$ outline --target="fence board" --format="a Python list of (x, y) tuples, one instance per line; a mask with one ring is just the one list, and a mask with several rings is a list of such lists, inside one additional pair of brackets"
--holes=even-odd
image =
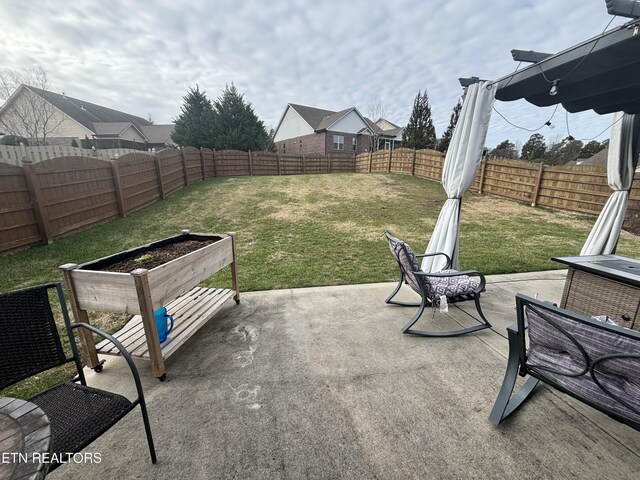
[(165, 195), (168, 195), (183, 187), (185, 184), (184, 172), (182, 160), (182, 156), (179, 150), (166, 150), (157, 154), (161, 167), (164, 190)]
[(63, 145), (31, 146), (20, 146), (0, 145), (0, 162), (18, 166), (22, 166), (22, 160), (26, 158), (34, 163), (38, 163), (49, 159), (67, 156), (76, 156), (91, 157), (106, 160), (132, 153), (145, 153), (139, 150), (122, 148), (108, 149), (99, 149), (95, 150)]
[(249, 156), (248, 152), (233, 150), (226, 150), (222, 151), (216, 151), (216, 164), (217, 176), (247, 176), (250, 174), (249, 163)]
[(274, 153), (260, 152), (252, 152), (252, 160), (253, 174), (254, 176), (273, 175), (278, 175), (278, 155)]
[(441, 181), (444, 159), (442, 153), (434, 150), (416, 150), (415, 176), (436, 181)]
[(41, 201), (40, 207), (43, 217), (47, 219), (48, 229), (52, 238), (56, 238), (71, 232), (109, 221), (119, 215), (115, 189), (111, 166), (108, 161), (85, 157), (61, 157), (43, 161), (33, 165), (33, 171), (40, 189)]
[(10, 165), (0, 162), (0, 252), (25, 246), (39, 241), (42, 239), (31, 203), (31, 199), (24, 175), (23, 168)]
[(120, 181), (122, 190), (124, 210), (127, 214), (133, 212), (153, 203), (160, 199), (160, 194), (154, 156), (142, 153), (131, 153), (118, 158), (116, 161), (120, 175)]

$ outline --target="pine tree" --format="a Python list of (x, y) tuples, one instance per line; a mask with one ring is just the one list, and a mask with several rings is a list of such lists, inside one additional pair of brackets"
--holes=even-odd
[(450, 122), (447, 128), (439, 142), (438, 141), (437, 149), (443, 153), (447, 151), (456, 125), (458, 121), (462, 107), (462, 99), (460, 98), (457, 103), (453, 108), (452, 113), (450, 118)]
[(173, 142), (180, 146), (187, 146), (213, 148), (213, 108), (211, 102), (206, 96), (205, 92), (200, 90), (197, 84), (195, 88), (190, 88), (188, 92), (183, 98), (182, 112), (178, 118), (174, 119), (175, 126), (174, 131), (171, 136)]
[(216, 149), (234, 149), (246, 151), (263, 151), (269, 147), (269, 136), (263, 123), (256, 115), (250, 103), (245, 101), (232, 82), (231, 86), (227, 85), (221, 96), (214, 103), (214, 144)]
[(537, 133), (533, 133), (529, 139), (522, 147), (521, 158), (529, 161), (542, 158), (545, 155), (547, 148), (543, 134)]
[(435, 148), (436, 140), (436, 133), (432, 118), (427, 92), (423, 94), (419, 91), (415, 99), (412, 113), (408, 123), (403, 132), (402, 143), (403, 147), (419, 149), (431, 148)]

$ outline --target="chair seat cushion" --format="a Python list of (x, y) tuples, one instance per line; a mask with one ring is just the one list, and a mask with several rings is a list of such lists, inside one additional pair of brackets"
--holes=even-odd
[[(58, 385), (33, 397), (29, 400), (40, 407), (48, 417), (50, 422), (53, 442), (52, 453), (61, 454), (65, 458), (64, 454), (79, 452), (113, 425), (134, 407), (128, 399), (120, 395), (71, 382), (67, 382)], [(52, 470), (58, 464), (52, 464)]]
[[(452, 299), (459, 297), (473, 294), (479, 287), (480, 283), (465, 274), (460, 276), (442, 277), (422, 277), (426, 287), (428, 296), (437, 299), (443, 295)], [(439, 273), (457, 273), (457, 270), (444, 270)]]

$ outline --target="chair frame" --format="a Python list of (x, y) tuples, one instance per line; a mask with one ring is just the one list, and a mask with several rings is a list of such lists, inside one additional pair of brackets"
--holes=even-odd
[[(541, 381), (562, 392), (582, 402), (635, 429), (640, 431), (640, 423), (595, 403), (588, 398), (562, 386), (544, 373), (546, 372), (568, 376), (579, 376), (589, 373), (595, 384), (604, 392), (640, 416), (640, 409), (636, 406), (630, 405), (610, 393), (598, 380), (593, 370), (600, 362), (614, 358), (640, 358), (640, 355), (620, 353), (608, 354), (591, 360), (578, 340), (560, 326), (551, 323), (557, 328), (574, 344), (584, 357), (586, 366), (583, 371), (571, 373), (541, 366), (537, 367), (527, 363), (526, 331), (528, 326), (524, 310), (526, 306), (530, 305), (556, 314), (579, 323), (586, 324), (594, 328), (614, 332), (619, 335), (640, 341), (640, 333), (618, 326), (606, 324), (582, 315), (559, 308), (555, 304), (538, 300), (521, 294), (516, 294), (517, 322), (507, 328), (508, 333), (509, 351), (508, 361), (502, 385), (489, 417), (489, 421), (497, 426), (521, 407)], [(527, 378), (522, 386), (515, 393), (514, 388), (518, 376)]]
[[(475, 270), (440, 273), (430, 273), (419, 270), (410, 272), (417, 278), (420, 287), (419, 291), (412, 289), (422, 297), (419, 303), (397, 301), (392, 299), (399, 293), (403, 283), (410, 286), (406, 280), (407, 274), (401, 262), (396, 258), (400, 273), (400, 278), (395, 288), (385, 300), (387, 304), (402, 306), (419, 307), (416, 313), (401, 329), (401, 333), (427, 337), (450, 337), (459, 336), (483, 330), (492, 326), (485, 316), (480, 305), (480, 293), (485, 290), (486, 280), (483, 274)], [(443, 278), (461, 276), (479, 276), (479, 286), (469, 294), (453, 297), (447, 297), (447, 302), (452, 304), (473, 299), (477, 311), (482, 320), (479, 324), (470, 327), (445, 331), (434, 331), (416, 330), (410, 329), (420, 318), (427, 306), (434, 306), (434, 302), (428, 298), (426, 287), (421, 279), (427, 277)], [(440, 252), (423, 254), (415, 254), (416, 258), (443, 256), (447, 259), (445, 269), (451, 268), (451, 259), (446, 253)], [(406, 246), (406, 242), (401, 241), (401, 247), (405, 255), (409, 256)], [(390, 243), (393, 238), (387, 230), (384, 234)]]
[[(156, 454), (144, 394), (138, 370), (130, 354), (120, 342), (111, 335), (85, 323), (71, 323), (69, 314), (60, 282), (56, 282), (23, 289), (12, 293), (37, 289), (50, 289), (55, 288), (59, 301), (67, 335), (68, 335), (73, 358), (67, 358), (56, 365), (52, 365), (51, 368), (73, 362), (75, 363), (77, 374), (70, 382), (79, 383), (83, 386), (87, 386), (80, 355), (73, 333), (73, 329), (84, 328), (103, 337), (113, 343), (120, 352), (127, 363), (134, 380), (137, 394), (137, 398), (133, 400), (121, 417), (111, 424), (109, 429), (137, 406), (140, 405), (150, 455), (153, 465), (157, 462)], [(91, 438), (79, 447), (78, 451), (82, 450), (100, 436)], [(51, 464), (49, 471), (56, 469), (61, 464)], [(28, 377), (15, 379), (10, 386)], [(29, 376), (39, 373), (30, 371)], [(59, 336), (57, 330), (55, 334)]]

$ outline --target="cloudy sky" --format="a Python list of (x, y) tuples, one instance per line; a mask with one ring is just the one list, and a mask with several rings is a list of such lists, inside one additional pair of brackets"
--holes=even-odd
[[(53, 91), (145, 117), (150, 114), (156, 123), (168, 123), (179, 114), (182, 97), (190, 86), (197, 84), (215, 99), (227, 83), (234, 82), (268, 127), (275, 127), (288, 101), (337, 111), (354, 105), (366, 116), (374, 99), (383, 101), (390, 121), (406, 126), (417, 91), (427, 89), (438, 136), (446, 129), (453, 106), (461, 93), (457, 78), (473, 76), (494, 80), (513, 71), (517, 64), (511, 58), (511, 48), (555, 53), (602, 32), (612, 17), (607, 14), (604, 0), (402, 0), (396, 1), (224, 0), (158, 1), (108, 0), (38, 1), (2, 0), (0, 7), (0, 68), (18, 70), (41, 66), (48, 72)], [(534, 107), (523, 100), (509, 103), (496, 102), (496, 108), (513, 123), (534, 130), (548, 120), (553, 110)], [(575, 138), (589, 139), (608, 127), (612, 118), (591, 113), (569, 114), (569, 130)], [(486, 145), (493, 146), (504, 139), (524, 143), (532, 133), (512, 127), (494, 112)], [(565, 111), (560, 107), (552, 121), (556, 128), (540, 130), (547, 139), (566, 137)], [(624, 18), (615, 18), (609, 29), (626, 22)]]

